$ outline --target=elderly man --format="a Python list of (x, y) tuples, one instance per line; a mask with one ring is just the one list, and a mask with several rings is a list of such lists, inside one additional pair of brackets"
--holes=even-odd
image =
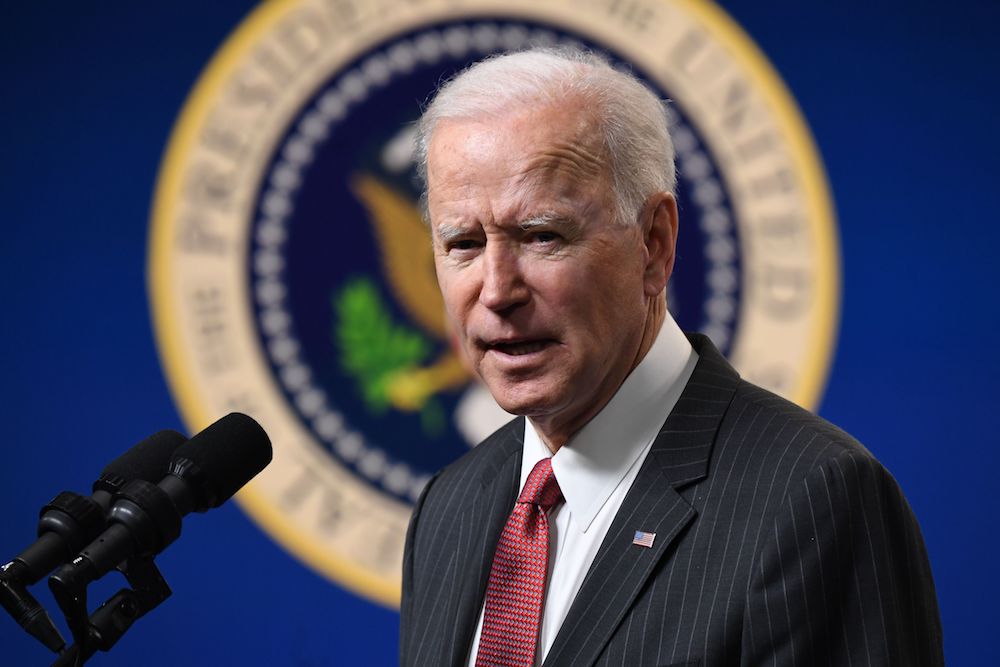
[(664, 292), (674, 264), (678, 228), (672, 149), (661, 102), (639, 82), (585, 52), (535, 50), (488, 59), (463, 72), (440, 90), (420, 122), (420, 143), (437, 273), (447, 311), (465, 353), (501, 407), (520, 416), (432, 479), (415, 510), (405, 548), (400, 659), (404, 665), (941, 665), (940, 630), (931, 573), (917, 523), (893, 479), (862, 445), (823, 420), (740, 378), (704, 336), (683, 334), (667, 312)]

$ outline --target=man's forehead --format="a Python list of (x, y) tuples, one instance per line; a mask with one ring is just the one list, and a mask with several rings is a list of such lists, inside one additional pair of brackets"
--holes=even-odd
[[(455, 148), (457, 144), (465, 144), (478, 150), (515, 149), (538, 148), (553, 147), (569, 149), (580, 148), (588, 155), (602, 158), (604, 143), (599, 120), (595, 112), (580, 103), (568, 103), (562, 104), (548, 104), (496, 111), (462, 117), (441, 119), (431, 132), (430, 141), (431, 153), (435, 147), (447, 144), (449, 148)], [(562, 154), (558, 157), (571, 157), (571, 154)]]
[(593, 185), (595, 179), (609, 176), (610, 172), (602, 134), (593, 114), (581, 109), (549, 105), (541, 108), (520, 110), (497, 116), (492, 114), (485, 117), (442, 120), (432, 133), (428, 156), (428, 186), (432, 196), (436, 186), (455, 187), (475, 177), (473, 169), (485, 169), (490, 176), (514, 186), (537, 184), (544, 186), (561, 182), (564, 187), (586, 183)]

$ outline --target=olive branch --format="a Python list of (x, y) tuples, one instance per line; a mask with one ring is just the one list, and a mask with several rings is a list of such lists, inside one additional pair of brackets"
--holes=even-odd
[[(333, 333), (334, 340), (341, 353), (341, 367), (356, 381), (366, 406), (374, 414), (384, 414), (390, 406), (399, 407), (393, 404), (390, 393), (390, 385), (403, 372), (415, 369), (426, 360), (431, 351), (431, 344), (422, 334), (408, 327), (396, 324), (372, 280), (365, 278), (357, 278), (349, 281), (331, 300), (336, 318)], [(446, 421), (443, 409), (439, 402), (432, 399), (425, 402), (418, 408), (423, 432), (430, 437), (438, 437), (446, 431)]]
[(348, 282), (332, 300), (337, 322), (334, 326), (334, 336), (341, 353), (342, 368), (356, 380), (368, 409), (378, 414), (383, 414), (390, 404), (388, 388), (393, 375), (404, 369), (412, 368), (423, 362), (430, 352), (430, 344), (421, 334), (407, 327), (395, 324), (376, 287), (369, 278), (357, 278)]

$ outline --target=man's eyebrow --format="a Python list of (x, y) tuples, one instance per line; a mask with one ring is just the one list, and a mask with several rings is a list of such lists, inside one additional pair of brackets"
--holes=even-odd
[(530, 217), (518, 223), (518, 227), (523, 231), (529, 231), (538, 227), (573, 228), (577, 226), (575, 222), (565, 216), (554, 213), (542, 213)]
[(446, 243), (451, 241), (468, 233), (468, 231), (462, 227), (446, 224), (441, 224), (436, 226), (434, 235), (441, 241)]
[[(564, 215), (550, 212), (532, 215), (516, 224), (519, 229), (526, 232), (540, 227), (564, 229), (568, 231), (578, 227), (577, 223)], [(442, 243), (447, 243), (459, 238), (467, 236), (470, 232), (468, 228), (458, 225), (453, 225), (446, 223), (442, 223), (434, 227), (434, 237)]]

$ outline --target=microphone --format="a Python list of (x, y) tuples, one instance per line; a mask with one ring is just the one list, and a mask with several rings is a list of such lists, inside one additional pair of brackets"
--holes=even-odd
[(17, 570), (18, 575), (26, 585), (34, 584), (61, 563), (66, 562), (81, 548), (99, 535), (107, 525), (107, 516), (115, 493), (119, 492), (132, 480), (154, 481), (162, 477), (167, 468), (171, 456), (187, 438), (175, 431), (164, 430), (147, 437), (106, 466), (92, 486), (93, 495), (89, 497), (63, 491), (41, 509), (38, 530), (39, 538), (8, 564)]
[(43, 607), (25, 590), (60, 564), (66, 562), (83, 546), (101, 534), (107, 525), (107, 514), (115, 494), (133, 480), (156, 480), (163, 476), (172, 454), (187, 439), (177, 431), (164, 430), (147, 437), (107, 465), (92, 486), (92, 496), (88, 497), (69, 492), (60, 493), (41, 509), (38, 527), (38, 539), (20, 554), (0, 568), (0, 604), (24, 629), (54, 650), (63, 642)]
[(151, 557), (161, 552), (180, 536), (182, 518), (193, 511), (203, 512), (221, 505), (268, 464), (272, 457), (271, 444), (263, 428), (251, 418), (241, 413), (232, 413), (217, 421), (178, 447), (170, 459), (166, 475), (156, 484), (140, 479), (130, 480), (118, 493), (109, 513), (109, 526), (69, 563), (61, 567), (48, 581), (56, 597), (71, 595), (132, 557)]

